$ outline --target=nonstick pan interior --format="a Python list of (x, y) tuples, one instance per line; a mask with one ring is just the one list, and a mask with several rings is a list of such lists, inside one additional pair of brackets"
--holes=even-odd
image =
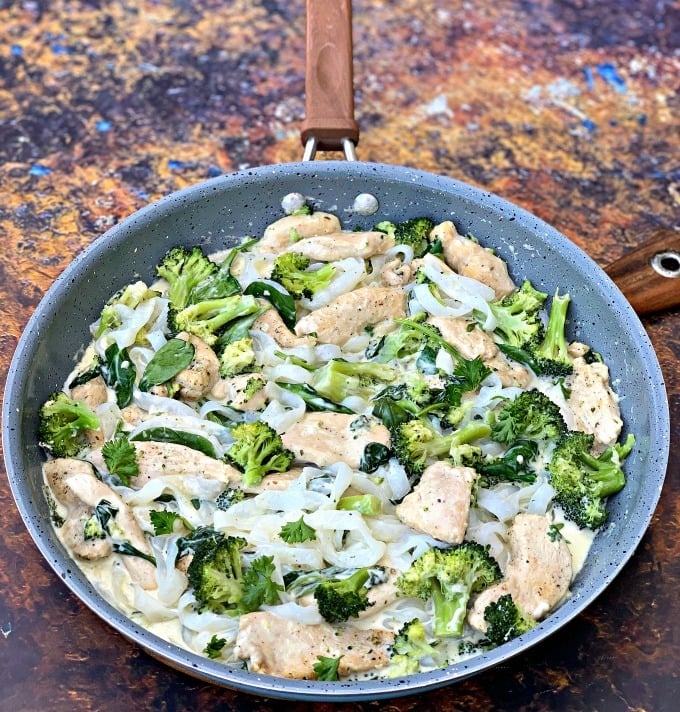
[[(376, 164), (323, 161), (265, 167), (217, 178), (169, 196), (131, 216), (93, 243), (55, 282), (31, 319), (17, 349), (9, 373), (3, 409), (3, 443), (10, 484), (25, 523), (41, 552), (70, 589), (89, 607), (121, 633), (170, 665), (205, 680), (267, 696), (301, 699), (354, 700), (404, 695), (447, 684), (488, 668), (542, 640), (584, 609), (612, 580), (632, 554), (646, 530), (660, 494), (668, 456), (669, 425), (667, 401), (660, 368), (644, 328), (626, 300), (602, 270), (576, 246), (544, 222), (504, 200), (454, 180), (413, 170)], [(60, 544), (52, 528), (42, 490), (41, 455), (36, 436), (38, 408), (51, 392), (60, 387), (73, 366), (72, 357), (89, 339), (88, 325), (96, 318), (109, 295), (135, 278), (153, 279), (153, 267), (171, 246), (199, 244), (210, 252), (231, 245), (235, 237), (260, 234), (267, 224), (282, 215), (281, 199), (292, 192), (303, 194), (315, 208), (338, 213), (346, 229), (371, 227), (378, 218), (397, 221), (423, 214), (439, 221), (451, 218), (463, 234), (469, 232), (508, 261), (515, 281), (528, 277), (540, 290), (570, 292), (573, 302), (568, 336), (586, 342), (603, 355), (619, 394), (626, 430), (637, 434), (636, 448), (626, 462), (628, 485), (612, 500), (610, 524), (598, 535), (587, 563), (574, 584), (572, 598), (526, 636), (462, 664), (405, 679), (333, 683), (286, 680), (253, 674), (188, 653), (145, 631), (113, 608), (93, 589)], [(357, 195), (374, 194), (380, 206), (376, 215), (361, 215), (353, 209)]]

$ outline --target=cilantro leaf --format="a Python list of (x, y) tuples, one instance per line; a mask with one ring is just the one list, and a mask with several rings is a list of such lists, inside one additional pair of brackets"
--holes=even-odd
[(290, 544), (295, 543), (300, 543), (311, 540), (316, 540), (316, 534), (315, 529), (305, 523), (302, 515), (299, 520), (286, 523), (281, 529), (279, 535), (283, 540)]
[(313, 665), (313, 669), (317, 680), (324, 681), (339, 681), (339, 675), (338, 671), (340, 661), (342, 657), (334, 658), (318, 655), (317, 658), (318, 662)]
[(183, 518), (178, 513), (166, 510), (150, 510), (149, 514), (150, 520), (154, 528), (155, 535), (170, 534), (174, 532), (174, 525), (177, 520), (179, 520), (186, 524)]
[(219, 638), (214, 634), (203, 651), (207, 656), (212, 659), (216, 659), (220, 657), (222, 650), (226, 644), (226, 638)]
[(243, 574), (243, 585), (244, 593), (241, 602), (241, 607), (247, 612), (257, 611), (263, 604), (273, 605), (279, 602), (278, 592), (283, 590), (283, 586), (273, 581), (271, 577), (275, 570), (272, 556), (262, 556), (253, 560), (250, 566)]
[(110, 473), (117, 476), (124, 486), (129, 486), (131, 478), (139, 474), (139, 468), (136, 455), (136, 450), (126, 437), (120, 436), (103, 444), (102, 450), (102, 455), (105, 463)]

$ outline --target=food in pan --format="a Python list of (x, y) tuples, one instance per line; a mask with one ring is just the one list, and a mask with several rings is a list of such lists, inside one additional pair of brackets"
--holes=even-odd
[(58, 537), (102, 596), (141, 626), (172, 643), (221, 662), (280, 677), (327, 680), (355, 677), (396, 677), (442, 667), (490, 649), (528, 632), (567, 599), (596, 532), (607, 525), (607, 499), (625, 487), (623, 462), (635, 444), (633, 435), (622, 436), (623, 425), (606, 364), (589, 345), (567, 341), (570, 295), (544, 292), (528, 281), (514, 282), (504, 261), (470, 235), (460, 235), (453, 222), (416, 218), (400, 223), (377, 220), (371, 231), (343, 231), (338, 216), (301, 205), (269, 226), (262, 235), (210, 256), (197, 246), (174, 246), (158, 265), (154, 283), (133, 282), (107, 300), (91, 330), (92, 338), (64, 385), (41, 408), (40, 441), (48, 457), (42, 470)]

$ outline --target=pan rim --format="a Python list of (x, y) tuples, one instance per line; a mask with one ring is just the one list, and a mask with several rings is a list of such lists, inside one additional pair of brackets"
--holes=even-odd
[[(30, 318), (16, 347), (8, 373), (3, 405), (2, 434), (5, 463), (12, 494), (28, 531), (47, 562), (81, 602), (121, 634), (170, 666), (209, 682), (255, 694), (284, 699), (348, 701), (389, 698), (423, 692), (456, 682), (489, 669), (546, 639), (587, 608), (608, 586), (630, 559), (648, 528), (662, 490), (669, 455), (670, 419), (662, 373), (652, 345), (638, 317), (610, 279), (589, 256), (557, 230), (533, 214), (503, 198), (475, 186), (444, 176), (412, 168), (373, 163), (323, 160), (312, 163), (286, 163), (234, 172), (185, 188), (146, 206), (95, 239), (62, 273), (51, 286)], [(291, 173), (302, 173), (312, 179), (316, 174), (321, 178), (342, 170), (349, 178), (372, 175), (377, 179), (398, 179), (406, 186), (415, 182), (440, 191), (450, 192), (519, 223), (572, 256), (582, 272), (590, 272), (597, 288), (606, 292), (635, 327), (640, 337), (637, 347), (647, 364), (659, 441), (655, 450), (656, 474), (647, 485), (647, 512), (641, 512), (625, 551), (589, 595), (573, 597), (531, 632), (502, 647), (447, 668), (403, 678), (333, 683), (288, 680), (235, 669), (184, 650), (165, 641), (124, 616), (81, 580), (72, 561), (70, 568), (58, 548), (45, 535), (45, 529), (52, 525), (40, 521), (23, 488), (21, 465), (15, 434), (20, 431), (21, 414), (16, 405), (24, 389), (28, 371), (26, 363), (46, 322), (44, 304), (57, 302), (86, 267), (114, 245), (125, 241), (148, 221), (152, 221), (167, 213), (187, 208), (212, 192), (251, 182), (263, 183)]]

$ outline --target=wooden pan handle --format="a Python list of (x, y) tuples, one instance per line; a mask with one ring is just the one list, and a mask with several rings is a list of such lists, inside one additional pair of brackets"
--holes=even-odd
[(352, 11), (351, 0), (307, 0), (306, 59), (306, 117), (301, 126), (302, 143), (306, 146), (310, 138), (316, 139), (318, 150), (339, 150), (343, 148), (343, 140), (349, 139), (355, 146), (359, 139), (359, 127), (354, 118), (352, 24)]
[(664, 228), (654, 233), (652, 238), (605, 268), (607, 273), (617, 285), (639, 315), (651, 314), (680, 305), (680, 231)]

